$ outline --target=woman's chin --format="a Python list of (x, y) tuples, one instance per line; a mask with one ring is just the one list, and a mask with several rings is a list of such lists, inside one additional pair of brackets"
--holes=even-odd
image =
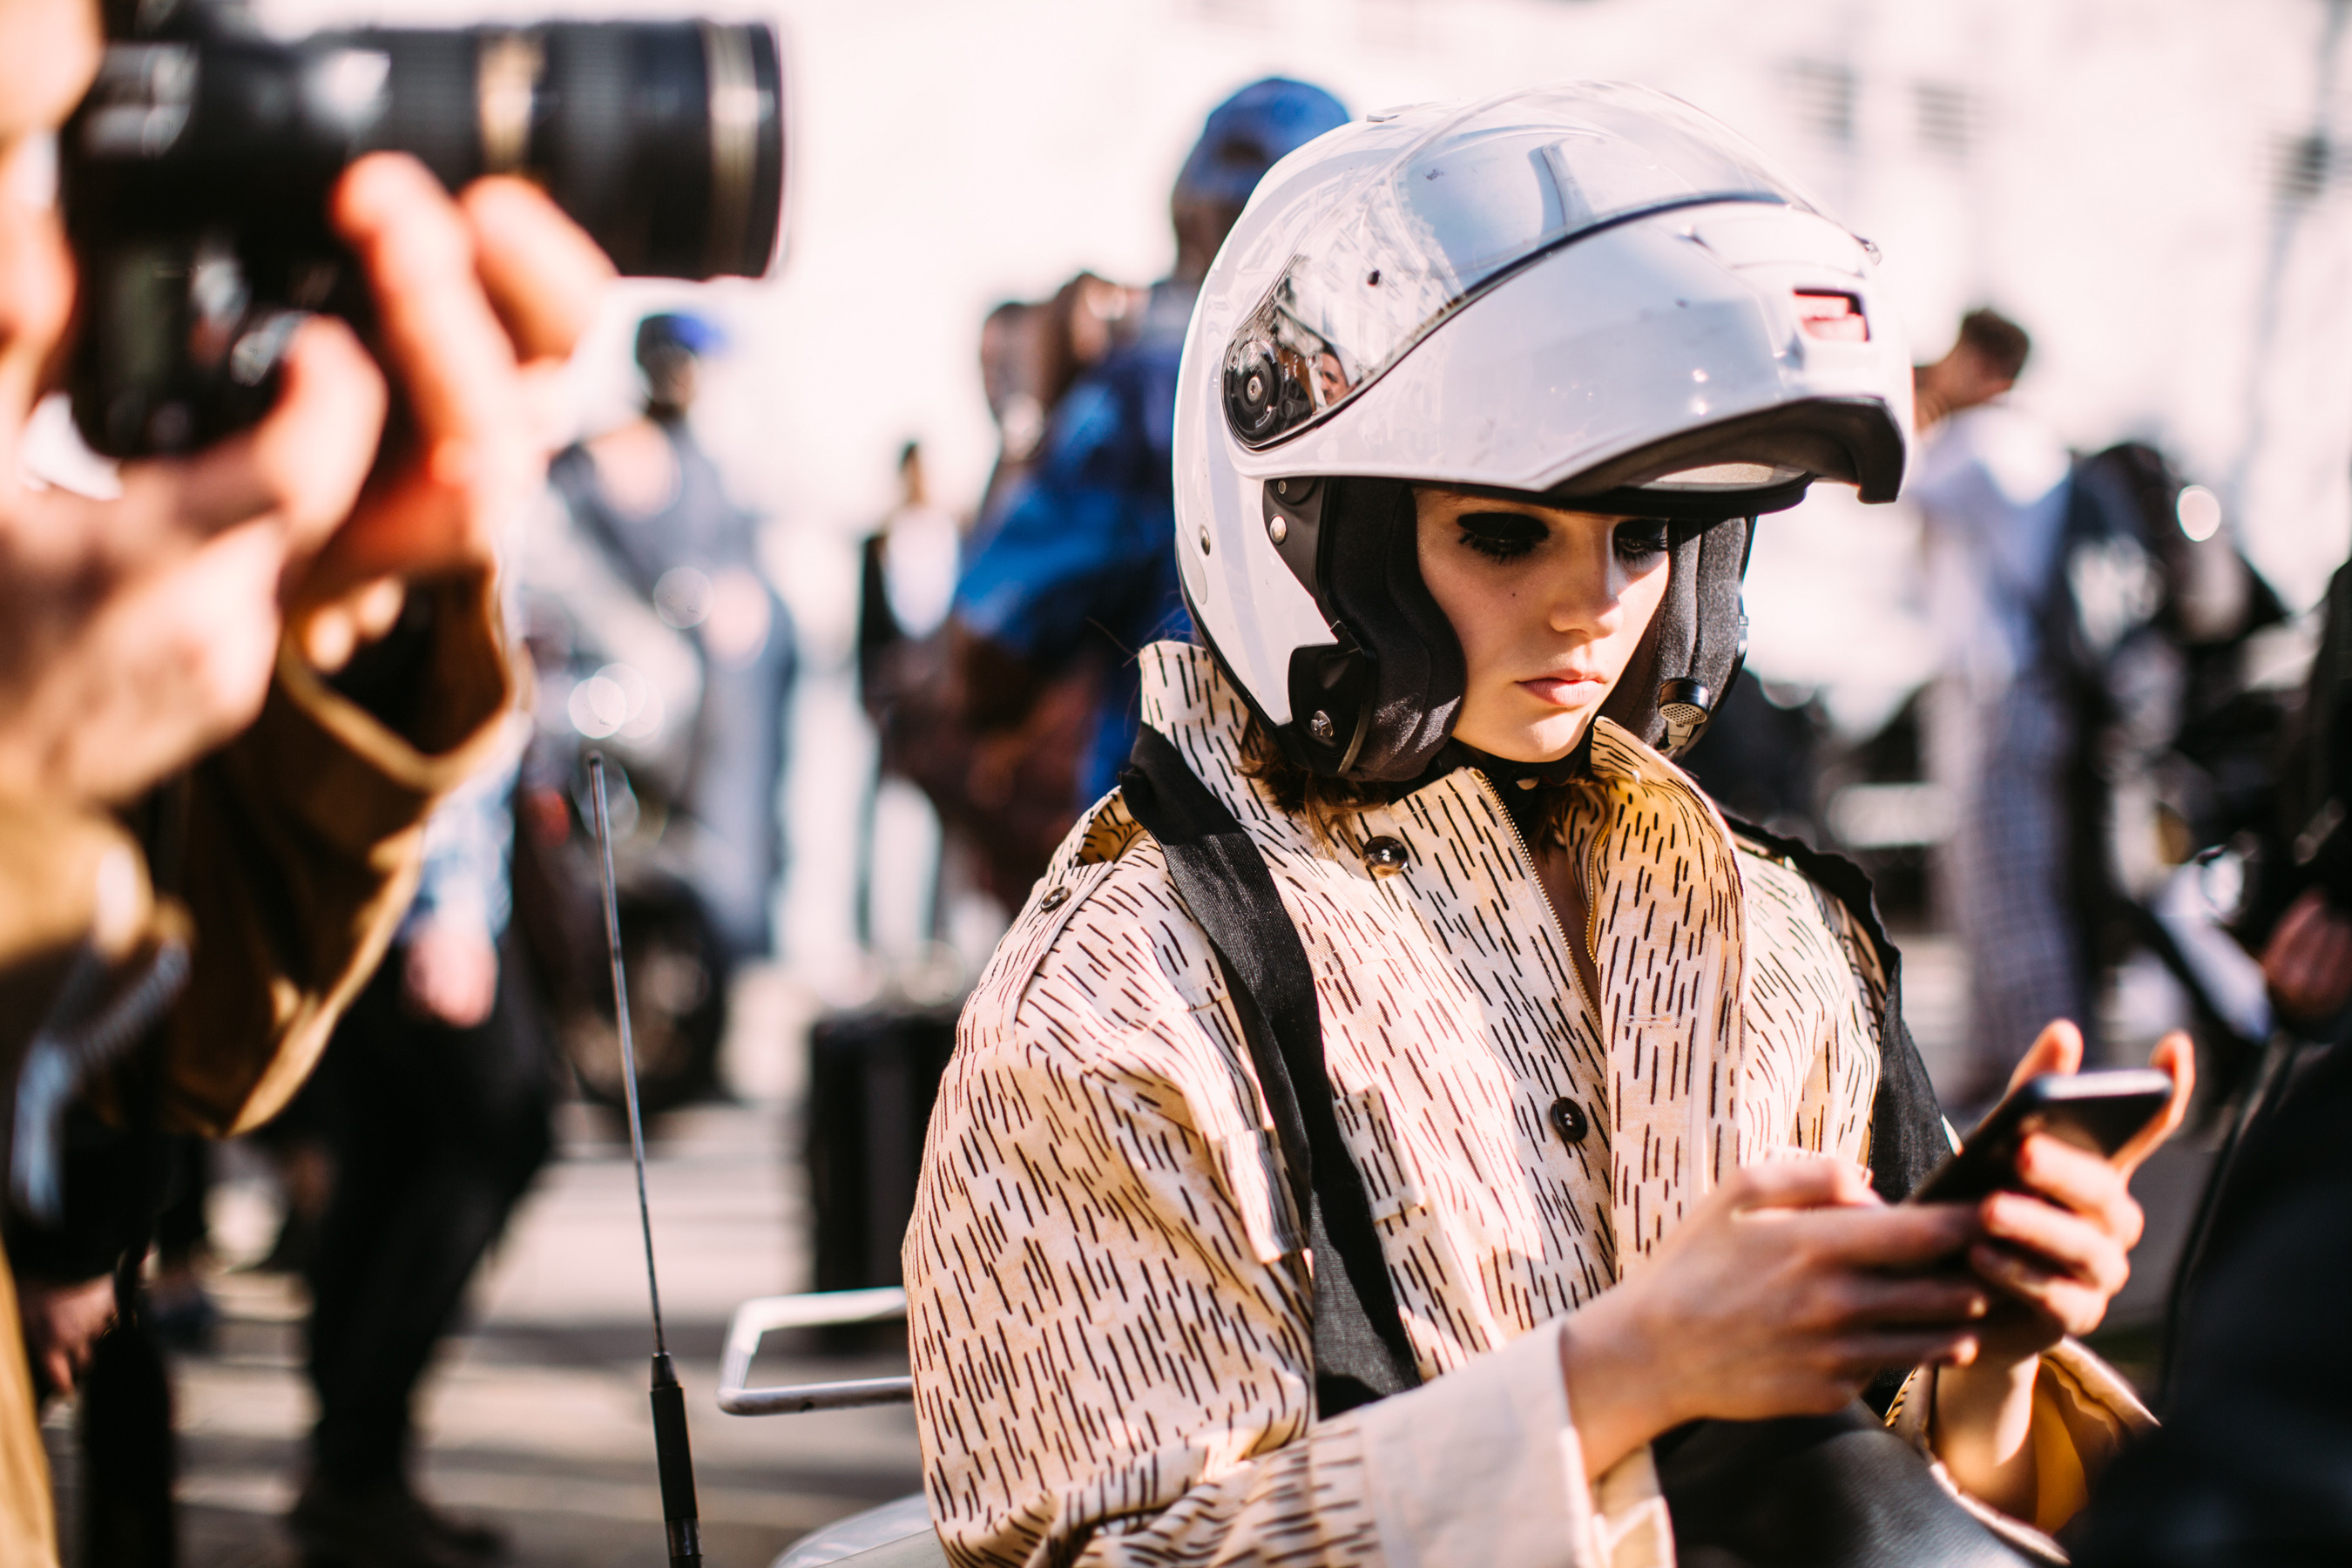
[(1591, 709), (1558, 711), (1538, 720), (1489, 729), (1473, 736), (1457, 726), (1455, 738), (1476, 750), (1507, 762), (1533, 764), (1554, 763), (1566, 757), (1579, 745), (1594, 713)]

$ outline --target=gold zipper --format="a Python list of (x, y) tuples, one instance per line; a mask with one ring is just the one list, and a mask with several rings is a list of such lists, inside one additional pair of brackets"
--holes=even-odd
[[(1531, 848), (1493, 783), (1481, 768), (1471, 771), (1500, 816), (1520, 856), (1526, 875), (1552, 926), (1564, 943), (1574, 942), (1541, 880)], [(1589, 861), (1571, 847), (1569, 852), (1575, 858), (1577, 873), (1585, 893), (1585, 953), (1591, 954), (1597, 906)], [(1569, 955), (1569, 976), (1572, 989), (1597, 1037), (1601, 1034), (1601, 1015), (1594, 999), (1586, 993), (1573, 947)]]

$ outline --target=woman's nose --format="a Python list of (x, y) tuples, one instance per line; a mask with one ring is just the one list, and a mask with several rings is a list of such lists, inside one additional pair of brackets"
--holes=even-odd
[(1622, 615), (1622, 584), (1612, 552), (1605, 541), (1597, 552), (1576, 552), (1555, 575), (1549, 586), (1547, 617), (1549, 627), (1558, 632), (1581, 632), (1602, 637), (1615, 630)]

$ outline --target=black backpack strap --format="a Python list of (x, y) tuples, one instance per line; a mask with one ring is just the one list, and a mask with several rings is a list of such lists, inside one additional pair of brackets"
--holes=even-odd
[(1318, 1415), (1327, 1417), (1417, 1385), (1421, 1380), (1384, 1261), (1363, 1180), (1342, 1139), (1324, 1061), (1319, 1011), (1307, 956), (1259, 851), (1228, 807), (1194, 774), (1168, 738), (1142, 727), (1120, 785), (1129, 812), (1161, 845), (1176, 890), (1213, 945), (1244, 1028), (1252, 1060), (1274, 1118), (1285, 1177), (1314, 1260), (1313, 1348)]

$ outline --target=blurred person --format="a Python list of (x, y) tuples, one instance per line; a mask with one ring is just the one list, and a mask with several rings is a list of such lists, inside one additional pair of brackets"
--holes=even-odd
[[(974, 647), (951, 626), (897, 642), (884, 658), (860, 655), (867, 711), (877, 724), (884, 769), (916, 784), (928, 795), (949, 837), (954, 866), (969, 868), (978, 888), (1006, 908), (1017, 907), (1067, 826), (1104, 676), (1096, 649), (1085, 649), (1019, 691), (1012, 707), (983, 700), (978, 725), (969, 696), (975, 671), (955, 668)], [(958, 552), (957, 567), (984, 549), (1045, 458), (1045, 438), (1054, 415), (1079, 379), (1134, 338), (1145, 320), (1150, 290), (1123, 287), (1083, 271), (1043, 302), (1007, 302), (990, 311), (979, 349), (983, 387), (1001, 437), (999, 454)], [(881, 634), (887, 618), (876, 614), (861, 620), (862, 634)], [(1018, 711), (1018, 722), (1005, 723), (1004, 711)]]
[(2344, 1302), (2352, 1297), (2352, 1058), (2344, 1043), (2352, 1017), (2352, 835), (2345, 832), (2345, 802), (2352, 797), (2352, 566), (2338, 571), (2323, 602), (2320, 639), (2279, 769), (2276, 822), (2259, 856), (2241, 935), (2255, 946), (2278, 1030), (2216, 1160), (2174, 1284), (2161, 1399), (2167, 1425), (2125, 1451), (2095, 1494), (2075, 1560), (2093, 1568), (2216, 1568), (2245, 1563), (2314, 1564), (2352, 1559), (2352, 1341), (2344, 1334)]
[(2042, 421), (2002, 400), (2026, 365), (2032, 343), (2024, 330), (1990, 308), (1967, 314), (1950, 351), (1915, 376), (1920, 453), (1906, 489), (1925, 518), (1929, 609), (1943, 645), (1943, 670), (1929, 700), (1927, 753), (1929, 775), (1950, 794), (1954, 826), (1937, 863), (1940, 898), (1968, 955), (1970, 1005), (1966, 1077), (1938, 1087), (1953, 1107), (1986, 1106), (2006, 1079), (2021, 1044), (2052, 1017), (2092, 1022), (2093, 978), (2073, 900), (2065, 777), (2075, 742), (2074, 715), (2045, 643), (2046, 609), (2054, 592), (2068, 499), (2069, 453)]
[[(875, 771), (863, 795), (857, 857), (856, 921), (859, 941), (870, 953), (888, 949), (902, 962), (940, 937), (945, 917), (945, 881), (952, 852), (940, 821), (919, 791), (906, 789), (907, 742), (936, 755), (945, 736), (936, 720), (936, 689), (943, 674), (940, 632), (949, 612), (963, 544), (960, 520), (930, 500), (919, 444), (909, 440), (899, 453), (900, 501), (863, 542), (856, 661), (861, 703), (878, 737)], [(877, 828), (886, 793), (898, 791), (915, 812), (931, 815), (937, 854), (899, 869), (911, 898), (885, 898), (886, 906), (916, 910), (912, 930), (878, 933), (876, 921)]]
[(992, 310), (983, 322), (980, 352), (984, 393), (1000, 435), (1000, 452), (974, 512), (971, 542), (975, 547), (992, 536), (1006, 509), (1041, 458), (1051, 416), (1077, 378), (1100, 362), (1115, 347), (1131, 340), (1142, 323), (1151, 290), (1124, 286), (1083, 270), (1044, 302), (1006, 301)]
[(1331, 94), (1304, 82), (1272, 77), (1244, 88), (1213, 110), (1179, 174), (1170, 201), (1178, 252), (1172, 275), (1153, 286), (1129, 337), (1081, 375), (1054, 409), (1035, 462), (966, 564), (955, 598), (958, 680), (971, 723), (986, 731), (1018, 727), (1046, 682), (1082, 658), (1100, 660), (1102, 683), (1066, 810), (1072, 813), (1112, 788), (1138, 725), (1135, 653), (1157, 637), (1184, 633), (1173, 563), (1174, 517), (1171, 473), (1173, 387), (1194, 298), (1213, 258), (1264, 173), (1294, 150), (1349, 120)]
[(512, 764), (473, 779), (429, 818), (423, 878), (386, 960), (341, 1019), (320, 1068), (316, 1086), (331, 1166), (331, 1195), (310, 1269), (310, 1373), (319, 1411), (310, 1436), (310, 1473), (288, 1521), (305, 1559), (362, 1568), (440, 1568), (499, 1556), (504, 1543), (494, 1531), (446, 1518), (421, 1498), (414, 1471), (415, 1392), (437, 1343), (456, 1320), (469, 1279), (551, 1150), (558, 1078), (532, 990), (502, 957), (511, 910)]
[[(487, 179), (454, 200), (412, 159), (362, 159), (335, 185), (330, 217), (372, 285), (381, 368), (343, 323), (315, 319), (293, 338), (279, 404), (255, 427), (194, 456), (124, 465), (120, 500), (96, 500), (31, 484), (20, 476), (27, 416), (57, 373), (74, 300), (74, 271), (54, 206), (52, 136), (93, 76), (100, 42), (95, 5), (0, 1), (0, 1058), (13, 1089), (12, 1183), (22, 1200), (55, 1201), (58, 1127), (82, 1092), (131, 1125), (224, 1135), (265, 1121), (308, 1075), (338, 1015), (381, 955), (416, 874), (421, 822), (434, 798), (485, 762), (512, 689), (488, 587), (489, 527), (528, 498), (542, 469), (541, 412), (612, 269), (585, 237), (524, 182)], [(55, 1527), (13, 1291), (0, 1294), (0, 1561), (53, 1561)], [(43, 1313), (47, 1327), (84, 1347), (104, 1312)], [(399, 439), (380, 446), (393, 394), (405, 405)], [(53, 1342), (59, 1366), (77, 1365), (76, 1343)]]
[[(664, 736), (686, 821), (676, 851), (730, 963), (768, 954), (772, 945), (771, 904), (785, 853), (778, 804), (795, 654), (790, 616), (761, 565), (757, 516), (732, 500), (719, 469), (694, 437), (689, 416), (698, 395), (703, 361), (724, 349), (726, 338), (711, 321), (689, 312), (660, 312), (640, 321), (634, 352), (646, 389), (640, 416), (564, 450), (548, 472), (575, 538), (593, 550), (691, 651), (699, 698)], [(529, 547), (526, 576), (540, 584), (555, 547), (541, 542)], [(598, 628), (583, 623), (572, 629), (593, 643)]]

